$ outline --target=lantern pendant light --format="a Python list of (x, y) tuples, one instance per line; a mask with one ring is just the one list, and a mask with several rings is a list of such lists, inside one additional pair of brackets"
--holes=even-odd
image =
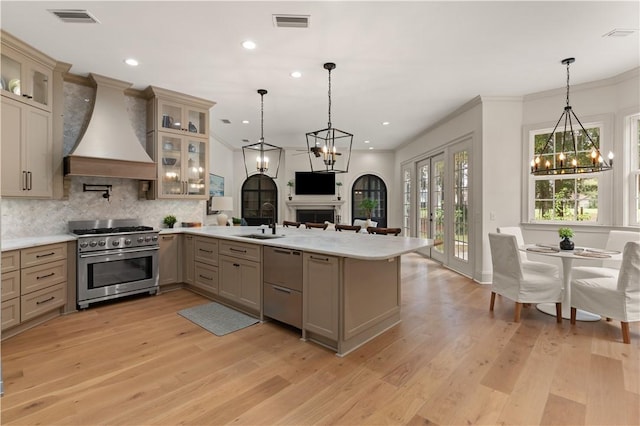
[[(530, 172), (534, 175), (546, 175), (569, 174), (590, 173), (611, 170), (613, 163), (613, 153), (609, 152), (608, 159), (604, 159), (600, 152), (598, 144), (584, 127), (573, 111), (569, 101), (569, 67), (571, 63), (575, 62), (575, 58), (567, 58), (561, 61), (566, 67), (567, 72), (566, 103), (563, 112), (542, 149), (537, 152), (534, 147), (534, 156), (530, 164)], [(564, 127), (561, 133), (556, 134), (556, 129), (564, 119)], [(574, 131), (573, 126), (574, 119), (581, 128)]]
[(324, 63), (323, 67), (328, 71), (328, 127), (323, 129), (306, 133), (306, 138), (310, 164), (312, 172), (321, 173), (344, 173), (348, 172), (352, 148), (353, 134), (332, 127), (331, 116), (331, 71), (336, 68), (336, 63)]
[(255, 174), (260, 174), (269, 176), (275, 179), (278, 173), (282, 152), (282, 148), (264, 142), (264, 95), (268, 93), (266, 89), (260, 89), (256, 92), (261, 95), (261, 132), (259, 142), (242, 147), (246, 176), (248, 177)]

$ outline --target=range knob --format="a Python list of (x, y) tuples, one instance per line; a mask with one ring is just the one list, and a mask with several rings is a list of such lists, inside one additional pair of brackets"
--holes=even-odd
[(88, 243), (85, 241), (83, 242), (81, 242), (80, 245), (81, 248), (85, 248), (88, 247)]
[(131, 245), (132, 241), (129, 239), (125, 239), (124, 243), (126, 244), (124, 245)]
[(140, 243), (142, 243), (144, 241), (144, 237), (140, 236), (137, 238), (137, 242)]
[(151, 240), (151, 236), (145, 236), (145, 238), (144, 238), (146, 242), (150, 242)]
[(158, 240), (158, 236), (154, 235), (153, 237), (152, 235), (152, 241), (154, 241), (154, 242)]
[(102, 240), (101, 239), (98, 243), (99, 246), (104, 247), (106, 245), (106, 241)]
[(112, 240), (112, 245), (115, 246), (119, 246), (120, 242), (119, 240), (114, 240), (113, 242)]
[(91, 240), (93, 241), (90, 241), (89, 245), (92, 247), (96, 247), (97, 245), (97, 241)]

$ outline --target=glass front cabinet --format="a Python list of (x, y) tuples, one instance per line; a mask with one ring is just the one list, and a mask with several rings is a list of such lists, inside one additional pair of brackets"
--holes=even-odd
[(157, 163), (158, 176), (154, 185), (150, 185), (150, 192), (146, 198), (197, 199), (207, 199), (209, 194), (209, 160), (209, 128), (209, 110), (215, 103), (151, 86), (147, 90), (149, 97), (147, 108), (148, 152)]
[(18, 100), (47, 111), (51, 111), (52, 85), (52, 68), (41, 64), (20, 53), (12, 48), (3, 46), (0, 67), (1, 71), (0, 86), (3, 95)]

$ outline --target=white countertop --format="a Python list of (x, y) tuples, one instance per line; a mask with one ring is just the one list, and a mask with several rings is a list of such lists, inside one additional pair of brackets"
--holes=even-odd
[[(217, 226), (207, 227), (163, 229), (160, 234), (177, 233), (185, 233), (195, 235), (215, 237), (241, 242), (306, 251), (336, 256), (368, 260), (380, 260), (394, 257), (433, 245), (433, 240), (386, 235), (358, 234), (352, 232), (328, 230), (278, 227), (276, 233), (280, 238), (261, 240), (242, 237), (242, 235), (257, 234), (262, 234), (260, 227), (240, 226), (225, 227)], [(271, 229), (265, 229), (264, 234), (271, 235)]]
[[(280, 238), (261, 240), (242, 237), (242, 235), (261, 234), (262, 227), (236, 226), (231, 227), (211, 226), (200, 227), (164, 229), (160, 230), (160, 234), (182, 233), (226, 239), (234, 241), (313, 252), (321, 254), (369, 260), (380, 260), (394, 257), (433, 245), (433, 240), (429, 239), (411, 238), (398, 236), (359, 234), (352, 232), (338, 232), (331, 230), (285, 228), (279, 226), (276, 233)], [(69, 234), (7, 239), (3, 239), (1, 249), (6, 251), (76, 240), (76, 236)], [(270, 235), (271, 229), (265, 229), (263, 233)]]
[(31, 237), (8, 239), (3, 239), (1, 242), (1, 250), (6, 251), (27, 248), (43, 245), (65, 242), (76, 240), (76, 237), (70, 234), (61, 234), (57, 235)]

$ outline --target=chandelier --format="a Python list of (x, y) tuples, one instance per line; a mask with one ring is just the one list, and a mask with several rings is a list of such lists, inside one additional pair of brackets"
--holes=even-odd
[(352, 148), (353, 134), (332, 127), (331, 118), (331, 71), (336, 68), (336, 63), (326, 63), (322, 66), (328, 71), (328, 127), (323, 129), (306, 133), (306, 138), (310, 164), (312, 172), (323, 173), (344, 173), (348, 172)]
[[(566, 103), (564, 110), (543, 147), (538, 153), (534, 146), (534, 157), (531, 161), (530, 166), (531, 174), (538, 175), (572, 174), (598, 172), (611, 170), (613, 163), (613, 153), (609, 152), (607, 161), (601, 154), (598, 145), (584, 127), (573, 111), (569, 99), (569, 67), (571, 63), (575, 62), (575, 58), (566, 58), (560, 62), (565, 65), (567, 70)], [(556, 130), (564, 119), (564, 127), (562, 132), (556, 135)], [(581, 128), (574, 131), (573, 124), (574, 120)]]
[(264, 95), (268, 93), (266, 89), (260, 89), (256, 91), (261, 97), (261, 132), (259, 142), (242, 147), (246, 176), (248, 177), (255, 174), (260, 174), (267, 175), (273, 178), (277, 178), (282, 152), (282, 148), (264, 142)]

